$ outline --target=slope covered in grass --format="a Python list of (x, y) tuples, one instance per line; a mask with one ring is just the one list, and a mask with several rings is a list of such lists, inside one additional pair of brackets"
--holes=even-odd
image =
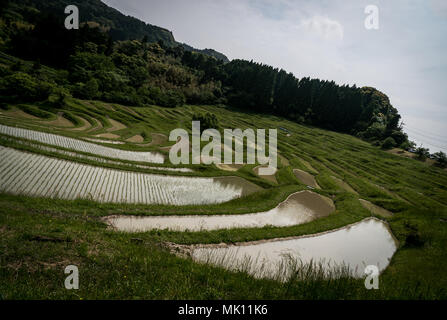
[[(418, 161), (393, 155), (351, 136), (297, 124), (279, 117), (241, 112), (227, 107), (207, 106), (189, 106), (167, 109), (155, 106), (134, 108), (132, 113), (125, 111), (126, 107), (114, 106), (114, 111), (93, 107), (89, 102), (74, 99), (67, 109), (83, 118), (101, 119), (107, 128), (107, 116), (118, 120), (127, 126), (120, 131), (121, 139), (145, 132), (149, 138), (154, 133), (167, 135), (174, 127), (190, 130), (193, 114), (207, 111), (216, 115), (220, 128), (286, 128), (288, 133), (278, 130), (278, 146), (280, 155), (288, 160), (280, 165), (275, 176), (278, 183), (274, 184), (257, 176), (253, 171), (254, 165), (246, 165), (234, 172), (221, 170), (214, 166), (191, 166), (195, 172), (175, 174), (203, 176), (234, 175), (244, 178), (262, 187), (261, 191), (226, 203), (197, 206), (186, 206), (101, 203), (84, 200), (70, 201), (0, 194), (0, 293), (2, 298), (188, 298), (268, 298), (320, 298), (324, 299), (375, 298), (416, 298), (433, 299), (446, 298), (447, 275), (444, 266), (447, 261), (447, 172)], [(378, 217), (389, 223), (393, 233), (399, 241), (399, 248), (388, 267), (380, 277), (380, 290), (368, 290), (364, 289), (363, 281), (343, 277), (337, 280), (322, 280), (316, 270), (309, 270), (303, 280), (292, 279), (286, 283), (252, 278), (245, 273), (225, 271), (219, 268), (199, 264), (172, 255), (164, 244), (170, 242), (181, 244), (208, 243), (232, 243), (311, 234), (339, 228), (375, 214), (363, 207), (359, 199), (364, 199), (392, 213), (389, 217)], [(313, 191), (333, 199), (336, 209), (334, 214), (301, 225), (282, 227), (251, 228), (193, 232), (180, 232), (157, 230), (136, 234), (117, 233), (108, 229), (101, 217), (117, 214), (153, 215), (192, 214), (238, 214), (266, 211), (274, 207), (292, 193), (307, 188), (294, 176), (293, 169), (299, 169), (312, 174), (321, 188)], [(87, 137), (90, 133), (58, 128), (52, 130), (37, 125), (34, 119), (24, 120), (12, 117), (0, 117), (0, 124), (56, 133), (73, 138)], [(78, 265), (81, 271), (80, 290), (76, 292), (65, 290), (63, 283), (65, 276), (62, 269), (69, 264)], [(149, 150), (160, 151), (161, 145), (144, 147), (128, 142), (113, 148), (144, 151)], [(20, 149), (19, 145), (0, 138), (1, 144)], [(332, 177), (342, 180), (356, 192), (347, 190)], [(101, 167), (107, 165), (92, 158), (89, 165)], [(45, 153), (39, 149), (29, 147), (21, 150), (26, 152)], [(45, 154), (48, 156), (67, 159), (57, 153)], [(81, 161), (71, 157), (69, 161)]]

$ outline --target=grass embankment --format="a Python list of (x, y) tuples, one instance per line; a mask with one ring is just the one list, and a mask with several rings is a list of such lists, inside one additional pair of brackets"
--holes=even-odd
[[(114, 205), (82, 201), (64, 201), (0, 195), (0, 293), (2, 298), (130, 298), (264, 299), (320, 298), (324, 299), (401, 298), (426, 299), (447, 298), (447, 272), (444, 266), (447, 262), (447, 172), (416, 161), (387, 153), (351, 136), (303, 126), (273, 116), (250, 114), (213, 106), (187, 106), (170, 110), (157, 107), (134, 108), (137, 115), (127, 111), (126, 117), (116, 119), (128, 127), (117, 132), (123, 139), (143, 132), (165, 134), (177, 127), (190, 128), (192, 113), (207, 111), (215, 113), (219, 117), (220, 128), (285, 128), (291, 132), (290, 137), (278, 130), (279, 153), (290, 161), (290, 166), (281, 166), (276, 174), (277, 186), (258, 178), (252, 171), (254, 165), (244, 167), (235, 172), (225, 172), (210, 165), (195, 174), (239, 175), (263, 186), (267, 190), (220, 205), (178, 207), (172, 206)], [(172, 255), (161, 244), (166, 241), (184, 244), (250, 241), (315, 233), (342, 227), (372, 214), (361, 205), (359, 199), (365, 199), (392, 212), (394, 216), (386, 218), (400, 245), (389, 266), (381, 276), (379, 290), (365, 290), (362, 280), (347, 279), (325, 280), (309, 275), (306, 280), (281, 283), (269, 280), (257, 280), (244, 274), (198, 264)], [(333, 215), (298, 226), (279, 228), (273, 227), (193, 232), (152, 231), (139, 234), (126, 234), (109, 230), (99, 217), (112, 214), (192, 214), (243, 213), (263, 211), (274, 207), (291, 193), (305, 188), (293, 174), (293, 167), (313, 174), (321, 190), (314, 191), (333, 198), (337, 209)], [(71, 112), (86, 119), (92, 118), (104, 120), (103, 132), (107, 129), (107, 115), (121, 116), (125, 109), (113, 104), (113, 110), (98, 108), (103, 114), (88, 108), (86, 102), (76, 102)], [(80, 267), (80, 291), (69, 291), (64, 288), (64, 269), (69, 263)], [(156, 146), (144, 148), (128, 143), (117, 147), (132, 150), (157, 150)], [(87, 132), (52, 131), (72, 137), (88, 136)], [(350, 193), (331, 177), (339, 178), (359, 194)], [(14, 124), (14, 120), (2, 118), (1, 123)], [(22, 126), (31, 126), (31, 121), (23, 121)], [(105, 165), (94, 160), (91, 165)]]

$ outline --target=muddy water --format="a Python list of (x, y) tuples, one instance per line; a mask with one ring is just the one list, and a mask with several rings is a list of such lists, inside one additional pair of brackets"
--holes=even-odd
[(115, 228), (121, 231), (140, 232), (155, 229), (167, 229), (179, 231), (187, 231), (212, 230), (230, 228), (248, 228), (263, 227), (269, 225), (282, 227), (300, 224), (328, 215), (334, 211), (335, 207), (330, 199), (309, 191), (303, 191), (292, 194), (283, 202), (271, 210), (259, 213), (234, 215), (213, 215), (207, 216), (199, 215), (177, 216), (155, 216), (147, 217), (115, 216), (107, 217), (106, 221)]
[(224, 176), (222, 177), (217, 177), (213, 178), (213, 182), (214, 182), (224, 187), (230, 187), (230, 186), (241, 189), (241, 196), (245, 196), (261, 190), (262, 190), (262, 188), (255, 184), (250, 182), (247, 180), (240, 177), (234, 176)]
[(298, 169), (293, 169), (293, 171), (297, 179), (299, 179), (302, 183), (312, 187), (315, 188), (320, 189), (320, 187), (317, 183), (313, 175), (310, 174), (302, 170)]
[(289, 258), (298, 259), (303, 263), (321, 262), (324, 270), (328, 271), (335, 267), (343, 265), (349, 267), (354, 277), (363, 277), (366, 265), (376, 265), (380, 271), (385, 269), (397, 248), (397, 244), (395, 239), (384, 222), (373, 218), (368, 218), (358, 223), (330, 232), (309, 236), (268, 241), (261, 241), (249, 243), (242, 243), (230, 246), (216, 245), (193, 246), (190, 252), (193, 260), (219, 265), (231, 270), (243, 270), (257, 277), (286, 279), (291, 270), (284, 271), (280, 266)]

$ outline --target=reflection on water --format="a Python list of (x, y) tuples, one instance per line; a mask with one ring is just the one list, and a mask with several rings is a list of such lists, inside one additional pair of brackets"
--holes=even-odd
[(153, 229), (167, 229), (179, 231), (187, 231), (212, 230), (228, 228), (248, 228), (263, 227), (269, 225), (282, 227), (300, 224), (328, 215), (335, 210), (335, 207), (330, 199), (309, 191), (301, 191), (291, 195), (283, 202), (276, 207), (268, 211), (264, 212), (250, 214), (228, 215), (212, 215), (208, 216), (200, 215), (176, 216), (152, 216), (148, 217), (116, 216), (107, 217), (106, 221), (120, 231), (128, 231), (132, 232), (145, 231)]
[(261, 190), (262, 190), (262, 188), (253, 183), (252, 183), (247, 180), (240, 177), (234, 176), (222, 176), (224, 177), (219, 177), (213, 178), (213, 182), (215, 182), (219, 184), (224, 187), (232, 187), (236, 188), (241, 189), (241, 196), (245, 196)]
[(323, 262), (325, 268), (329, 270), (334, 267), (344, 265), (349, 267), (355, 277), (364, 277), (364, 268), (368, 265), (376, 265), (380, 271), (385, 269), (397, 248), (397, 243), (385, 223), (377, 219), (369, 218), (355, 224), (335, 231), (316, 235), (285, 240), (263, 241), (246, 244), (241, 244), (229, 246), (197, 246), (192, 249), (192, 256), (194, 260), (219, 265), (231, 270), (241, 270), (242, 265), (244, 270), (257, 277), (268, 277), (273, 278), (278, 277), (279, 267), (286, 256), (298, 259), (303, 263)]

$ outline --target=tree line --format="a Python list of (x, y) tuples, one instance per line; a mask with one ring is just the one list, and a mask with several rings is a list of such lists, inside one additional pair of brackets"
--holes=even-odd
[(59, 17), (51, 13), (42, 14), (31, 7), (16, 5), (0, 11), (0, 22), (3, 26), (0, 33), (0, 50), (16, 57), (32, 61), (33, 65), (25, 65), (19, 61), (8, 67), (0, 64), (0, 99), (5, 102), (46, 101), (62, 108), (64, 101), (72, 96), (81, 99), (95, 99), (137, 106), (156, 104), (167, 107), (176, 107), (185, 104), (225, 104), (252, 112), (278, 115), (296, 122), (351, 134), (386, 148), (401, 147), (407, 150), (413, 146), (402, 129), (399, 112), (391, 104), (387, 96), (374, 88), (339, 85), (334, 82), (304, 77), (300, 79), (287, 71), (251, 61), (235, 60), (227, 63), (215, 57), (186, 49), (184, 45), (173, 45), (160, 40), (154, 43), (148, 35), (139, 39), (122, 41), (116, 40), (99, 25), (83, 24), (79, 30), (65, 30), (63, 22), (64, 15)]

